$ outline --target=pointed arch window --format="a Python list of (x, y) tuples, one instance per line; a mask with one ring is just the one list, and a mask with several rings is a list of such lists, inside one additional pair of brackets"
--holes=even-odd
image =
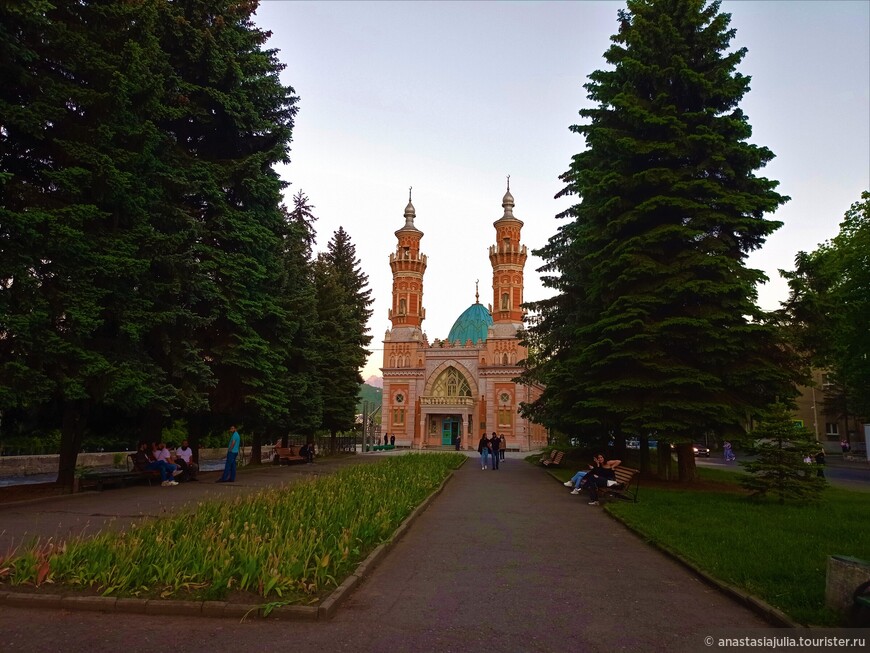
[(507, 293), (502, 293), (501, 298), (501, 310), (509, 310), (509, 294)]
[(450, 367), (443, 371), (436, 380), (433, 387), (433, 395), (440, 397), (471, 397), (472, 395), (470, 387), (465, 377), (454, 367)]

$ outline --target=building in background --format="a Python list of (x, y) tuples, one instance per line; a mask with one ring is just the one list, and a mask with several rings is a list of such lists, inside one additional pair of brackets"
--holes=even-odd
[(489, 247), (489, 257), (492, 268), (492, 303), (488, 308), (480, 304), (477, 289), (474, 303), (461, 313), (446, 338), (429, 341), (421, 326), (427, 314), (422, 303), (427, 256), (421, 253), (420, 243), (424, 234), (414, 224), (416, 213), (410, 197), (404, 213), (405, 225), (396, 232), (397, 246), (389, 261), (393, 276), (392, 301), (388, 316), (392, 326), (385, 334), (383, 367), (382, 432), (395, 436), (397, 445), (421, 449), (454, 447), (458, 438), (462, 449), (476, 449), (481, 434), (496, 432), (506, 438), (507, 449), (525, 451), (541, 448), (547, 441), (546, 429), (521, 417), (518, 412), (520, 403), (534, 401), (540, 394), (542, 387), (521, 385), (513, 381), (522, 371), (519, 364), (527, 355), (518, 335), (523, 326), (523, 277), (528, 248), (521, 243), (522, 222), (513, 215), (514, 202), (509, 187), (502, 200), (503, 216), (494, 222), (496, 244)]
[(861, 416), (849, 414), (847, 402), (839, 395), (837, 386), (829, 381), (828, 374), (825, 370), (813, 369), (812, 374), (812, 386), (798, 386), (800, 394), (796, 399), (795, 419), (816, 436), (816, 440), (825, 445), (826, 449), (836, 451), (840, 449), (840, 441), (845, 438), (853, 448), (864, 449), (864, 436)]

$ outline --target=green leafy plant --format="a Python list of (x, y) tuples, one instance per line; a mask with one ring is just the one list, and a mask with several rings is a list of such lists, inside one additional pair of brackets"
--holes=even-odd
[(73, 539), (47, 553), (37, 547), (5, 561), (10, 570), (3, 582), (15, 584), (56, 583), (69, 588), (90, 588), (106, 595), (220, 599), (231, 591), (248, 592), (280, 603), (310, 603), (341, 583), (370, 551), (391, 537), (397, 527), (465, 458), (460, 454), (410, 454), (369, 465), (352, 466), (329, 476), (303, 481), (277, 491), (273, 488), (235, 501), (200, 503), (192, 514), (148, 522), (117, 533), (105, 532), (92, 539)]

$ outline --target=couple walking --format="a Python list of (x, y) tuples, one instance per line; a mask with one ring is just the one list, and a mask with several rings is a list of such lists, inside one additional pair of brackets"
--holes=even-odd
[(499, 459), (504, 460), (504, 439), (499, 437), (496, 432), (492, 432), (491, 438), (484, 433), (480, 439), (478, 449), (481, 459), (481, 469), (486, 470), (490, 459), (492, 460), (491, 467), (494, 471), (499, 469)]

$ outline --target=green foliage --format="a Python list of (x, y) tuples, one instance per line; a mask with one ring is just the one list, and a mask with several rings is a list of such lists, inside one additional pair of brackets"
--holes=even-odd
[[(594, 107), (579, 111), (585, 122), (570, 129), (585, 138), (587, 148), (573, 157), (560, 196), (577, 196), (579, 201), (557, 217), (568, 219), (536, 254), (544, 260), (542, 283), (556, 291), (553, 297), (528, 305), (535, 315), (525, 339), (536, 353), (522, 380), (547, 386), (539, 400), (522, 408), (525, 414), (548, 426), (589, 439), (615, 432), (645, 435), (654, 431), (684, 441), (706, 431), (740, 431), (747, 417), (780, 396), (792, 396), (797, 368), (776, 330), (756, 304), (756, 284), (766, 279), (761, 271), (745, 267), (746, 255), (759, 247), (781, 223), (763, 218), (788, 199), (774, 191), (778, 183), (754, 174), (775, 156), (767, 148), (749, 143), (752, 128), (738, 105), (749, 88), (749, 78), (736, 71), (747, 50), (731, 48), (730, 15), (719, 12), (719, 3), (696, 0), (630, 0), (619, 14), (620, 27), (604, 57), (613, 68), (593, 72), (585, 87)], [(690, 454), (685, 465), (695, 466)]]
[(832, 385), (838, 392), (828, 400), (837, 405), (833, 413), (846, 419), (857, 416), (870, 417), (870, 340), (867, 336), (866, 316), (870, 313), (870, 192), (864, 190), (860, 201), (854, 203), (846, 213), (837, 236), (811, 253), (801, 252), (796, 255), (794, 272), (779, 271), (789, 282), (790, 296), (783, 306), (781, 317), (788, 326), (796, 347), (809, 354), (816, 367), (830, 370)]
[(370, 352), (366, 348), (372, 339), (367, 330), (372, 301), (367, 276), (362, 271), (349, 235), (340, 227), (328, 244), (328, 251), (319, 255), (314, 268), (314, 276), (317, 290), (318, 330), (318, 350), (322, 356), (317, 371), (324, 397), (323, 414), (323, 426), (332, 433), (350, 430), (354, 425), (359, 387), (363, 380), (360, 373)]
[[(870, 504), (867, 493), (830, 488), (818, 504), (801, 505), (746, 501), (740, 493), (644, 488), (641, 493), (641, 503), (610, 503), (606, 509), (652, 542), (679, 555), (714, 577), (758, 597), (785, 612), (801, 624), (839, 626), (841, 618), (825, 607), (826, 564), (829, 555), (847, 555), (870, 560), (870, 543), (866, 525), (870, 519)], [(720, 471), (715, 480), (726, 474)], [(731, 473), (732, 483), (737, 475)]]
[(12, 570), (5, 582), (15, 585), (53, 583), (77, 589), (91, 588), (104, 595), (204, 599), (219, 599), (234, 589), (255, 594), (265, 599), (277, 597), (291, 603), (311, 603), (338, 586), (377, 545), (389, 539), (402, 521), (466, 458), (452, 454), (409, 454), (374, 464), (349, 467), (329, 476), (296, 483), (282, 492), (268, 491), (231, 501), (199, 504), (193, 513), (146, 522), (121, 533), (106, 532), (92, 539), (75, 539), (53, 547), (36, 546), (3, 563)]
[(59, 482), (70, 482), (91, 417), (141, 422), (143, 434), (151, 438), (167, 417), (188, 417), (195, 436), (209, 428), (208, 421), (245, 421), (257, 435), (302, 426), (311, 431), (320, 423), (320, 380), (316, 375), (316, 299), (310, 261), (314, 219), (304, 194), (297, 195), (292, 214), (281, 207), (284, 186), (274, 167), (287, 163), (298, 98), (291, 87), (281, 85), (276, 51), (263, 49), (268, 35), (251, 22), (256, 3), (202, 0), (125, 2), (117, 0), (53, 4), (37, 1), (0, 5), (0, 113), (3, 124), (0, 160), (0, 410), (14, 409), (32, 414), (51, 408), (55, 424), (63, 426)]
[(779, 403), (771, 406), (767, 414), (751, 435), (757, 439), (754, 449), (758, 459), (739, 463), (750, 473), (741, 479), (742, 485), (751, 492), (750, 496), (763, 498), (769, 495), (776, 497), (779, 503), (818, 501), (827, 483), (823, 477), (817, 475), (817, 466), (803, 461), (807, 456), (812, 457), (819, 452), (821, 445), (812, 439), (812, 434), (805, 428), (796, 424), (787, 406)]

